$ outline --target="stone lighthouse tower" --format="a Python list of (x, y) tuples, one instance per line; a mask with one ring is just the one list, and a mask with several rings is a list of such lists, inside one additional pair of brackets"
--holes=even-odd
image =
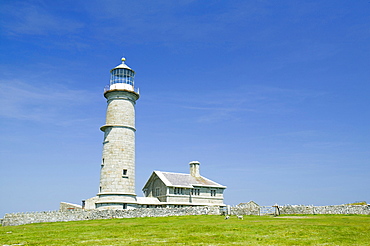
[(100, 185), (95, 204), (96, 209), (128, 209), (136, 207), (135, 178), (135, 103), (139, 96), (138, 91), (135, 91), (134, 82), (135, 71), (125, 64), (125, 58), (122, 58), (122, 63), (111, 70), (110, 84), (105, 89), (104, 96), (107, 100), (106, 123), (100, 128), (104, 133), (103, 149), (100, 176)]

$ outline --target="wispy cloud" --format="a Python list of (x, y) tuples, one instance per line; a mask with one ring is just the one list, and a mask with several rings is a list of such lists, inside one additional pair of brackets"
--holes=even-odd
[(17, 80), (2, 80), (0, 83), (0, 103), (3, 107), (0, 107), (0, 117), (21, 120), (31, 121), (64, 125), (71, 121), (82, 121), (84, 120), (80, 114), (84, 111), (80, 107), (92, 102), (91, 101), (91, 93), (87, 91), (75, 90), (59, 87), (37, 87), (27, 83)]
[(315, 130), (304, 130), (302, 131), (297, 131), (285, 132), (276, 134), (276, 136), (281, 137), (292, 137), (297, 138), (297, 137), (301, 138), (305, 138), (316, 137), (319, 135), (319, 132)]
[(299, 106), (307, 100), (310, 100), (322, 97), (328, 93), (314, 91), (290, 89), (274, 87), (258, 86), (252, 86), (254, 87), (242, 88), (236, 91), (211, 91), (205, 95), (180, 96), (173, 100), (177, 101), (180, 106), (187, 109), (201, 111), (203, 116), (198, 117), (198, 122), (214, 122), (227, 119), (237, 119), (239, 113), (272, 114), (288, 114), (297, 111)]
[[(108, 1), (87, 1), (84, 7), (94, 21), (94, 25), (98, 26), (101, 33), (100, 38), (114, 40), (127, 43), (150, 42), (160, 42), (176, 49), (183, 49), (176, 44), (179, 42), (194, 46), (202, 44), (209, 46), (223, 44), (226, 42), (239, 43), (244, 43), (246, 38), (250, 40), (254, 38), (249, 35), (242, 35), (237, 38), (231, 34), (234, 28), (242, 26), (247, 29), (248, 24), (255, 21), (261, 13), (256, 7), (249, 3), (245, 4), (240, 3), (224, 5), (219, 3), (210, 2), (199, 5), (198, 1), (188, 0), (178, 1), (174, 2), (170, 1), (149, 1), (143, 2), (137, 1), (127, 2), (123, 5), (122, 1), (112, 0)], [(191, 10), (196, 7), (196, 11)]]
[(67, 18), (63, 16), (59, 16), (50, 12), (50, 9), (46, 8), (41, 4), (26, 2), (21, 2), (19, 1), (6, 4), (2, 4), (0, 12), (2, 16), (1, 20), (1, 24), (8, 34), (15, 35), (42, 35), (74, 33), (84, 26), (81, 22)]
[(331, 149), (336, 149), (341, 148), (346, 146), (350, 146), (354, 143), (349, 142), (335, 141), (317, 141), (315, 142), (310, 142), (305, 144), (304, 146), (310, 148), (322, 149), (326, 150)]

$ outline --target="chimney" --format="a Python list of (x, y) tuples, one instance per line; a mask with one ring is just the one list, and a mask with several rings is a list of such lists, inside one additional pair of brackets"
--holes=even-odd
[(189, 163), (190, 167), (190, 175), (194, 177), (200, 177), (200, 172), (199, 168), (200, 162), (198, 161), (193, 161)]

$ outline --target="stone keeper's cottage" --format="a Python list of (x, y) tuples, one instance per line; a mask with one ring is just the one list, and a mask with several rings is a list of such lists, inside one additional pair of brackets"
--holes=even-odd
[(223, 202), (223, 193), (226, 187), (215, 182), (200, 175), (199, 167), (200, 163), (195, 161), (189, 163), (190, 165), (190, 174), (154, 171), (150, 177), (142, 190), (143, 190), (145, 197), (137, 197), (139, 206), (146, 207), (172, 207), (195, 206), (219, 206), (221, 207), (226, 206)]

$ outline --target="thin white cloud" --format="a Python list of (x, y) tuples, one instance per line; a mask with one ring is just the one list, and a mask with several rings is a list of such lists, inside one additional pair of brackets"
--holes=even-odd
[(314, 141), (316, 142), (311, 142), (304, 144), (304, 146), (310, 148), (323, 149), (327, 150), (328, 149), (335, 149), (343, 147), (352, 145), (354, 143), (348, 142), (330, 141)]
[[(214, 90), (210, 90), (206, 93), (202, 92), (194, 92), (190, 94), (183, 92), (180, 93), (172, 91), (163, 95), (160, 93), (155, 93), (155, 96), (151, 95), (146, 96), (147, 103), (151, 105), (158, 105), (159, 108), (165, 107), (167, 112), (173, 112), (167, 108), (175, 107), (178, 109), (187, 110), (186, 117), (193, 117), (192, 121), (203, 123), (212, 123), (243, 120), (246, 114), (273, 115), (288, 115), (301, 111), (301, 106), (314, 101), (324, 100), (330, 95), (325, 92), (284, 88), (263, 86), (248, 86), (235, 90)], [(315, 134), (313, 133), (300, 133), (303, 134)]]
[(0, 117), (21, 120), (58, 124), (65, 124), (71, 120), (76, 121), (84, 120), (78, 114), (79, 108), (91, 102), (91, 93), (87, 91), (75, 90), (59, 87), (37, 87), (19, 80), (2, 80), (0, 83), (0, 103), (3, 107), (0, 107)]
[(315, 130), (305, 130), (301, 131), (297, 131), (285, 132), (276, 134), (277, 137), (290, 137), (297, 138), (295, 137), (304, 138), (308, 138), (315, 137), (319, 136), (319, 132)]
[[(208, 46), (223, 44), (226, 42), (239, 43), (245, 43), (245, 38), (252, 40), (251, 35), (236, 38), (235, 36), (231, 35), (233, 30), (238, 27), (247, 28), (248, 24), (257, 20), (260, 13), (259, 8), (250, 3), (244, 3), (228, 4), (227, 7), (221, 7), (220, 3), (215, 3), (211, 2), (201, 5), (196, 1), (189, 0), (172, 2), (172, 1), (149, 1), (143, 2), (137, 1), (127, 2), (123, 5), (121, 1), (112, 0), (108, 1), (87, 1), (84, 7), (86, 12), (90, 15), (93, 20), (93, 25), (97, 27), (101, 33), (100, 38), (104, 39), (115, 40), (118, 42), (133, 43), (144, 42), (161, 42), (177, 50), (182, 48), (175, 43), (180, 42), (193, 46), (204, 44)], [(200, 6), (205, 11), (198, 14), (190, 10), (194, 7), (199, 11)], [(211, 9), (215, 11), (208, 11)]]
[(203, 115), (198, 118), (198, 122), (207, 122), (224, 121), (228, 119), (237, 119), (239, 113), (246, 113), (251, 112), (261, 114), (288, 114), (296, 111), (298, 106), (305, 102), (305, 100), (321, 97), (328, 94), (323, 92), (290, 89), (274, 87), (258, 86), (252, 87), (239, 89), (241, 90), (230, 92), (224, 91), (220, 92), (218, 91), (210, 92), (206, 95), (180, 96), (173, 101), (177, 101), (182, 97), (184, 101), (179, 102), (183, 108), (202, 111)]
[(7, 4), (2, 4), (2, 11), (1, 9), (2, 20), (1, 25), (4, 27), (8, 34), (15, 35), (35, 35), (64, 34), (76, 32), (84, 26), (82, 23), (75, 20), (69, 19), (63, 16), (58, 16), (50, 12), (50, 10), (42, 6), (42, 4), (34, 4), (26, 2), (11, 2)]

